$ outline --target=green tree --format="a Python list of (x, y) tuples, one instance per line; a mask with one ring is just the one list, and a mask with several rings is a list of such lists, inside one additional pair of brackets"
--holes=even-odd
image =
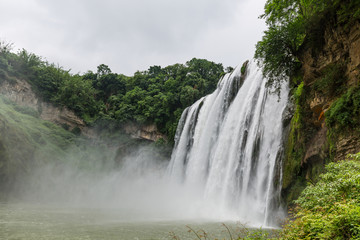
[(272, 26), (266, 31), (261, 41), (258, 42), (256, 46), (255, 58), (260, 59), (263, 66), (263, 73), (268, 79), (268, 86), (276, 87), (274, 89), (279, 89), (282, 82), (286, 76), (291, 76), (298, 70), (301, 65), (296, 56), (300, 46), (302, 43), (305, 35), (299, 33), (303, 32), (303, 24), (299, 21), (283, 26)]
[(97, 76), (100, 77), (104, 75), (110, 74), (111, 73), (111, 69), (106, 65), (104, 64), (100, 64), (97, 68)]
[(53, 64), (50, 65), (41, 66), (38, 66), (34, 67), (34, 71), (35, 75), (31, 81), (38, 93), (45, 99), (49, 101), (53, 100), (54, 96), (56, 96), (57, 92), (59, 91), (59, 87), (63, 84), (63, 82), (70, 79), (71, 77), (69, 73), (69, 71), (66, 71), (59, 67), (57, 67)]
[(257, 58), (263, 67), (263, 73), (268, 79), (268, 86), (271, 86), (278, 90), (282, 82), (286, 76), (291, 76), (300, 66), (297, 56), (298, 51), (305, 38), (305, 29), (304, 20), (301, 9), (300, 0), (267, 0), (265, 7), (265, 13), (259, 17), (265, 19), (269, 29), (265, 31), (261, 41), (256, 44), (255, 58)]
[(62, 106), (65, 106), (73, 110), (89, 124), (95, 121), (117, 125), (129, 121), (134, 121), (138, 123), (156, 123), (157, 127), (171, 139), (175, 133), (177, 123), (183, 110), (201, 97), (214, 91), (220, 76), (225, 73), (222, 65), (202, 59), (193, 58), (185, 64), (176, 64), (165, 67), (157, 66), (151, 66), (148, 70), (135, 72), (133, 76), (129, 77), (121, 74), (113, 73), (107, 65), (101, 63), (97, 68), (97, 72), (88, 71), (82, 75), (72, 75), (69, 71), (43, 60), (39, 57), (23, 49), (16, 54), (12, 53), (9, 45), (0, 42), (0, 77), (9, 80), (12, 76), (24, 78), (29, 81), (37, 94), (47, 100)]
[(360, 0), (342, 0), (268, 0), (265, 5), (264, 10), (264, 14), (259, 17), (265, 19), (268, 28), (265, 32), (262, 40), (257, 43), (256, 48), (255, 56), (263, 67), (263, 73), (269, 80), (268, 85), (273, 86), (278, 89), (285, 76), (292, 77), (301, 66), (298, 57), (300, 48), (306, 45), (315, 51), (322, 46), (326, 24), (344, 24), (346, 26), (360, 19)]
[(182, 89), (180, 93), (180, 100), (182, 107), (186, 108), (185, 107), (190, 105), (195, 102), (197, 98), (198, 100), (199, 95), (199, 91), (196, 89), (188, 85), (183, 88)]
[(224, 69), (222, 64), (217, 64), (213, 62), (205, 60), (206, 59), (198, 59), (194, 58), (189, 61), (185, 64), (188, 66), (190, 72), (198, 73), (202, 79), (207, 79), (207, 84), (203, 86), (205, 95), (206, 94), (208, 94), (216, 88), (218, 80), (224, 72)]
[(85, 119), (83, 120), (91, 121), (95, 117), (96, 117), (100, 110), (100, 103), (95, 100), (95, 95), (97, 94), (97, 90), (93, 88), (91, 80), (85, 80), (80, 76), (76, 75), (72, 77), (65, 80), (60, 87), (58, 93), (54, 99), (57, 102), (73, 110), (77, 113)]

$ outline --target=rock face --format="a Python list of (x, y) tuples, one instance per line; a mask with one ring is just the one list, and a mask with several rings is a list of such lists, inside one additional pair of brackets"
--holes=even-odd
[(341, 136), (335, 144), (335, 155), (334, 160), (336, 161), (344, 159), (350, 152), (351, 154), (360, 152), (360, 139), (359, 134), (356, 134), (352, 133), (350, 134), (345, 136)]
[(324, 172), (324, 165), (330, 161), (337, 161), (345, 159), (348, 154), (352, 154), (360, 152), (360, 131), (357, 129), (341, 129), (331, 126), (326, 126), (326, 112), (330, 109), (332, 104), (343, 95), (347, 93), (349, 88), (360, 86), (360, 23), (356, 22), (350, 26), (342, 26), (339, 24), (332, 24), (325, 26), (322, 40), (316, 43), (316, 48), (306, 41), (302, 47), (298, 57), (302, 65), (301, 73), (303, 82), (303, 90), (299, 102), (292, 112), (298, 112), (297, 119), (296, 117), (291, 120), (291, 130), (287, 147), (287, 155), (284, 162), (283, 189), (283, 196), (288, 203), (297, 198), (301, 191), (306, 185), (306, 181), (316, 181), (320, 173)]
[(147, 140), (155, 142), (161, 139), (165, 140), (166, 141), (168, 140), (167, 137), (159, 132), (155, 124), (147, 124), (141, 125), (130, 122), (123, 126), (123, 129), (125, 133), (130, 135), (132, 138), (139, 139)]
[(57, 107), (52, 104), (45, 102), (38, 98), (32, 90), (30, 84), (25, 81), (17, 80), (15, 83), (10, 83), (4, 80), (0, 85), (0, 93), (8, 98), (17, 104), (21, 106), (28, 107), (38, 112), (41, 119), (53, 122), (69, 130), (72, 130), (77, 127), (81, 130), (85, 130), (85, 125), (84, 121), (75, 115), (75, 113), (64, 107)]
[[(41, 119), (50, 121), (70, 131), (78, 127), (84, 135), (90, 138), (96, 138), (96, 131), (87, 127), (83, 120), (77, 116), (74, 112), (64, 107), (59, 107), (47, 102), (43, 101), (39, 98), (36, 95), (32, 90), (30, 85), (28, 82), (17, 79), (16, 82), (12, 83), (5, 81), (0, 82), (0, 93), (18, 105), (30, 108), (36, 111)], [(152, 141), (156, 141), (160, 139), (167, 141), (167, 137), (163, 134), (159, 132), (155, 124), (147, 124), (141, 125), (130, 122), (124, 125), (122, 128), (124, 132), (133, 138)]]
[(348, 79), (348, 85), (354, 85), (360, 82), (360, 32), (360, 23), (358, 22), (348, 29), (344, 29), (344, 27), (340, 26), (336, 28), (330, 27), (326, 28), (324, 36), (324, 44), (321, 50), (317, 54), (313, 54), (313, 49), (307, 49), (299, 56), (302, 63), (304, 80), (306, 84), (310, 84), (319, 76), (321, 71), (330, 64), (346, 61), (346, 69), (345, 73)]
[[(343, 85), (345, 90), (353, 86), (359, 85), (360, 81), (360, 23), (357, 22), (349, 28), (345, 28), (341, 26), (334, 28), (330, 26), (326, 28), (324, 35), (324, 43), (321, 50), (314, 54), (313, 49), (308, 49), (302, 53), (300, 58), (302, 63), (304, 84), (311, 87), (315, 81), (324, 76), (323, 72), (330, 66), (338, 65), (342, 66), (345, 83), (337, 83)], [(308, 162), (310, 158), (316, 155), (324, 157), (324, 149), (327, 143), (325, 123), (325, 113), (329, 108), (332, 102), (336, 100), (338, 96), (330, 93), (325, 93), (317, 91), (313, 91), (307, 99), (307, 103), (313, 114), (313, 118), (309, 119), (317, 130), (311, 139), (305, 155), (304, 162)], [(335, 142), (335, 151), (333, 156), (335, 161), (342, 159), (348, 154), (360, 151), (360, 143), (358, 134), (349, 133), (347, 136), (340, 136)], [(336, 88), (342, 86), (333, 86)]]

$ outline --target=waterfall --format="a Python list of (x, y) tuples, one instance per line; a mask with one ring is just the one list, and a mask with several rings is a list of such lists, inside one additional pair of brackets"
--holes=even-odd
[(217, 89), (211, 94), (202, 98), (184, 111), (179, 122), (175, 138), (175, 145), (168, 168), (168, 172), (172, 180), (187, 188), (193, 189), (202, 198), (199, 207), (209, 206), (206, 210), (217, 216), (239, 220), (250, 225), (263, 226), (275, 226), (279, 216), (282, 212), (280, 201), (280, 195), (282, 167), (281, 161), (283, 152), (282, 145), (282, 114), (287, 103), (288, 89), (284, 86), (281, 90), (280, 97), (276, 94), (270, 94), (265, 86), (266, 80), (253, 60), (248, 64), (245, 81), (241, 76), (241, 66), (237, 67), (233, 72), (225, 75), (219, 82)]

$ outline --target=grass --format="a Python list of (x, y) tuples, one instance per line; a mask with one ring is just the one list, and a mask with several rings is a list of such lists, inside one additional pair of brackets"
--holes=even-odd
[(53, 161), (60, 160), (65, 154), (65, 149), (75, 140), (75, 135), (50, 122), (44, 121), (38, 118), (34, 109), (18, 106), (4, 97), (0, 97), (0, 142), (1, 148), (0, 169), (0, 175), (1, 185), (11, 184), (15, 180), (17, 175), (21, 173), (26, 173), (30, 171), (32, 167), (48, 161)]
[[(270, 239), (277, 239), (280, 230), (276, 229), (250, 228), (241, 223), (237, 223), (235, 227), (224, 223), (222, 223), (221, 226), (223, 229), (221, 232), (222, 237), (214, 237), (213, 234), (207, 232), (203, 229), (197, 229), (189, 225), (186, 225), (187, 231), (189, 234), (189, 236), (199, 240), (246, 240), (255, 239), (259, 240)], [(170, 232), (169, 235), (171, 239), (178, 240), (183, 239), (174, 233), (175, 232)]]

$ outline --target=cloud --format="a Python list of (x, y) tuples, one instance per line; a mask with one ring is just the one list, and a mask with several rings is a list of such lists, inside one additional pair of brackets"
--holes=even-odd
[(256, 41), (260, 40), (265, 24), (257, 18), (262, 12), (265, 0), (258, 1), (244, 0), (157, 0), (64, 0), (60, 1), (50, 0), (14, 0), (10, 1), (0, 1), (0, 7), (5, 14), (0, 15), (0, 38), (15, 43), (16, 47), (23, 48), (42, 56), (46, 57), (49, 61), (57, 63), (67, 69), (71, 68), (73, 72), (84, 72), (88, 70), (96, 70), (96, 66), (103, 63), (109, 65), (113, 71), (130, 75), (137, 70), (145, 70), (152, 65), (160, 65), (164, 66), (176, 63), (182, 63), (194, 57), (201, 58), (233, 66), (248, 58), (252, 57)]

